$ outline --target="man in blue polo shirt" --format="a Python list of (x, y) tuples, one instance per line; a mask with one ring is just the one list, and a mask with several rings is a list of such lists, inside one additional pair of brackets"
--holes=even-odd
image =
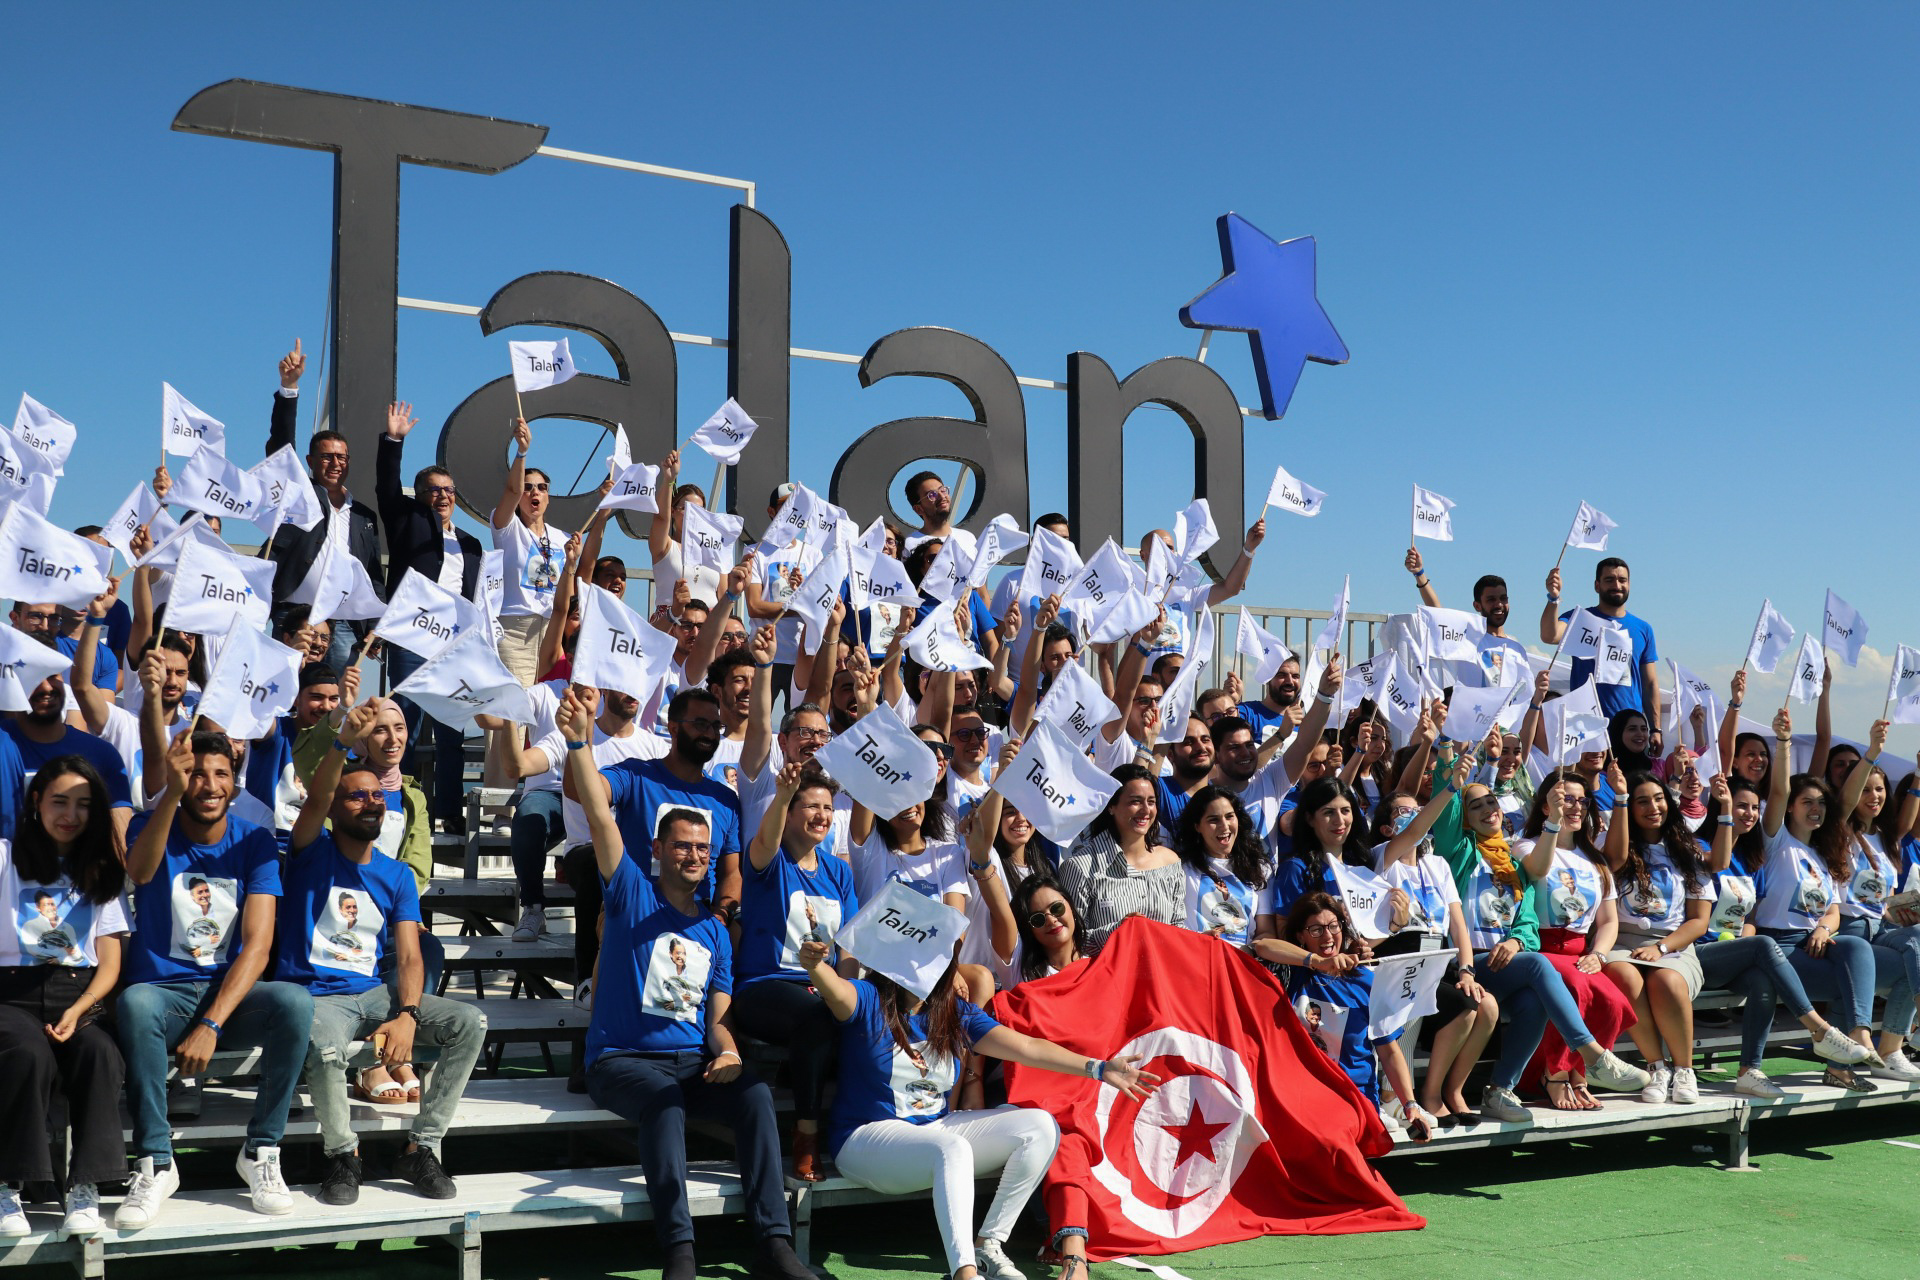
[[(305, 1074), (330, 1164), (319, 1191), (323, 1203), (342, 1205), (356, 1202), (363, 1173), (351, 1120), (346, 1077), (348, 1049), (357, 1040), (372, 1039), (389, 1071), (410, 1064), (416, 1041), (442, 1050), (424, 1085), (419, 1112), (393, 1170), (429, 1199), (453, 1199), (457, 1189), (439, 1161), (440, 1146), (485, 1041), (486, 1021), (472, 1006), (422, 993), (425, 975), (420, 946), (421, 916), (413, 871), (375, 847), (388, 807), (378, 773), (364, 762), (347, 767), (347, 751), (363, 741), (378, 721), (379, 706), (369, 702), (351, 711), (319, 767), (291, 833), (276, 951), (278, 976), (312, 993), (314, 1013)], [(381, 980), (382, 959), (392, 953), (396, 980), (392, 987)]]
[(178, 1184), (166, 1111), (168, 1058), (176, 1058), (183, 1076), (202, 1076), (216, 1048), (257, 1047), (264, 1051), (254, 1108), (236, 1168), (248, 1184), (255, 1211), (271, 1215), (289, 1214), (295, 1205), (279, 1167), (279, 1146), (312, 1025), (313, 1003), (306, 989), (287, 982), (259, 982), (271, 952), (281, 877), (274, 834), (228, 813), (237, 786), (234, 749), (224, 733), (181, 734), (166, 753), (166, 787), (151, 811), (132, 819), (127, 867), (135, 910), (134, 931), (124, 950), (125, 987), (118, 1004), (118, 1037), (125, 1057), (136, 1169), (114, 1223), (122, 1231), (149, 1226)]
[[(1609, 718), (1623, 710), (1640, 710), (1656, 728), (1660, 723), (1660, 694), (1657, 665), (1660, 660), (1652, 626), (1625, 609), (1630, 593), (1630, 572), (1627, 563), (1619, 557), (1607, 557), (1598, 562), (1594, 586), (1599, 600), (1590, 612), (1608, 619), (1626, 631), (1632, 643), (1631, 683), (1620, 685), (1599, 684), (1598, 697), (1603, 711)], [(1540, 633), (1543, 643), (1560, 645), (1574, 611), (1557, 612), (1563, 580), (1557, 566), (1546, 578), (1547, 602), (1541, 616)], [(1577, 688), (1593, 678), (1595, 663), (1592, 655), (1572, 658), (1569, 690)]]
[(662, 1280), (694, 1280), (693, 1226), (686, 1191), (685, 1121), (689, 1109), (731, 1126), (747, 1203), (747, 1220), (762, 1245), (751, 1269), (762, 1280), (812, 1280), (792, 1249), (775, 1118), (768, 1086), (746, 1071), (726, 1021), (732, 986), (732, 947), (727, 927), (698, 897), (708, 878), (713, 832), (703, 815), (688, 807), (667, 804), (647, 848), (660, 869), (653, 881), (643, 874), (597, 781), (591, 750), (592, 714), (570, 691), (556, 715), (568, 752), (568, 778), (580, 790), (604, 897), (605, 949), (586, 1043), (587, 1087), (595, 1103), (638, 1124), (639, 1152), (659, 1240), (666, 1255)]

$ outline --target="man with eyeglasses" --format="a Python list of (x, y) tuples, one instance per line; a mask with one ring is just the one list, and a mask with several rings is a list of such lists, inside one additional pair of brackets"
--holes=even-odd
[(908, 533), (901, 555), (910, 554), (918, 545), (931, 539), (947, 539), (954, 534), (952, 494), (945, 482), (933, 471), (922, 471), (909, 478), (903, 488), (909, 506), (922, 520), (920, 531)]
[[(32, 604), (16, 601), (8, 617), (15, 629), (69, 658), (75, 656), (79, 646), (84, 613), (70, 608), (48, 603)], [(106, 641), (97, 646), (92, 679), (95, 686), (116, 693), (121, 685), (121, 665)]]
[[(383, 578), (380, 562), (380, 524), (374, 508), (354, 498), (346, 484), (351, 459), (347, 437), (334, 430), (316, 431), (310, 441), (308, 457), (311, 478), (317, 494), (324, 498), (322, 519), (309, 530), (283, 523), (272, 539), (270, 557), (276, 564), (273, 592), (277, 615), (285, 606), (281, 605), (306, 579), (322, 547), (329, 543), (360, 561), (378, 591)], [(298, 339), (294, 349), (279, 362), (280, 387), (275, 393), (266, 450), (269, 455), (295, 441), (299, 383), (307, 362)], [(345, 670), (354, 639), (371, 631), (372, 621), (350, 622), (336, 619), (332, 624), (332, 641), (325, 661), (337, 670)]]
[[(318, 1191), (322, 1203), (342, 1206), (357, 1201), (363, 1171), (348, 1098), (347, 1052), (355, 1041), (372, 1040), (389, 1071), (412, 1065), (415, 1044), (437, 1047), (440, 1055), (423, 1085), (418, 1114), (391, 1169), (428, 1199), (452, 1199), (457, 1189), (438, 1159), (442, 1143), (485, 1041), (486, 1018), (469, 1005), (427, 994), (420, 940), (422, 925), (415, 877), (408, 868), (375, 848), (388, 807), (378, 773), (365, 763), (347, 765), (347, 752), (373, 729), (378, 709), (371, 703), (353, 709), (321, 763), (292, 832), (276, 931), (276, 977), (304, 988), (314, 999), (304, 1073), (329, 1164)], [(382, 982), (381, 961), (394, 956), (395, 985)]]
[(1294, 781), (1304, 774), (1310, 753), (1318, 745), (1344, 672), (1336, 654), (1320, 677), (1320, 686), (1300, 730), (1282, 752), (1279, 734), (1260, 743), (1251, 724), (1237, 716), (1223, 717), (1209, 727), (1215, 762), (1209, 781), (1234, 793), (1251, 816), (1257, 830), (1271, 853), (1281, 835), (1280, 817)]
[[(443, 468), (431, 465), (417, 472), (411, 496), (401, 486), (404, 442), (419, 420), (412, 416), (410, 403), (398, 402), (389, 406), (386, 431), (378, 441), (376, 487), (381, 518), (386, 529), (388, 556), (386, 587), (389, 596), (410, 568), (457, 595), (482, 604), (479, 578), (485, 552), (477, 538), (454, 525), (457, 493), (453, 475)], [(435, 769), (430, 813), (449, 834), (464, 834), (464, 733), (460, 729), (432, 720)], [(408, 726), (407, 748), (400, 767), (409, 777), (415, 775), (415, 755), (430, 717), (410, 698), (396, 696)], [(389, 686), (398, 685), (426, 661), (420, 654), (394, 644), (386, 647)]]
[(992, 765), (1005, 741), (1004, 733), (987, 725), (978, 711), (970, 707), (955, 709), (950, 720), (949, 734), (954, 755), (948, 771), (948, 800), (956, 824), (964, 821), (988, 791), (992, 776)]
[[(813, 703), (803, 703), (787, 711), (780, 722), (778, 735), (772, 732), (772, 659), (777, 643), (772, 627), (763, 627), (751, 638), (749, 650), (754, 668), (747, 731), (743, 739), (739, 765), (739, 797), (744, 831), (757, 832), (766, 812), (775, 799), (779, 774), (788, 763), (811, 764), (820, 749), (833, 737), (826, 712)], [(852, 800), (843, 790), (835, 793), (831, 834), (824, 848), (844, 860), (850, 858), (848, 832)], [(856, 696), (856, 710), (864, 713), (865, 705)]]

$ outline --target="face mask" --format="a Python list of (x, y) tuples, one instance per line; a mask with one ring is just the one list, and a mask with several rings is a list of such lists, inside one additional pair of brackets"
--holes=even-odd
[(1390, 834), (1397, 835), (1403, 832), (1410, 824), (1415, 815), (1415, 811), (1401, 811), (1394, 816), (1390, 825)]

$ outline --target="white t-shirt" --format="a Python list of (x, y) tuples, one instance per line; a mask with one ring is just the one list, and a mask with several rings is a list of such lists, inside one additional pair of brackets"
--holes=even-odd
[(1227, 860), (1216, 858), (1209, 860), (1210, 875), (1204, 875), (1190, 865), (1186, 865), (1186, 927), (1192, 931), (1203, 932), (1219, 927), (1224, 940), (1237, 945), (1250, 941), (1253, 921), (1258, 908), (1259, 891), (1248, 886), (1233, 873)]
[(667, 554), (653, 563), (654, 601), (655, 606), (671, 603), (676, 585), (682, 578), (687, 579), (692, 599), (707, 603), (711, 607), (718, 607), (724, 587), (722, 575), (708, 563), (695, 564), (691, 573), (686, 572), (683, 545), (676, 538), (670, 544)]
[(1840, 887), (1840, 910), (1843, 918), (1883, 919), (1886, 898), (1894, 892), (1898, 881), (1898, 868), (1883, 854), (1880, 837), (1874, 834), (1856, 836), (1849, 880)]
[(1811, 931), (1837, 896), (1834, 882), (1823, 860), (1809, 845), (1793, 837), (1784, 821), (1779, 830), (1765, 841), (1765, 855), (1756, 887), (1760, 897), (1752, 920), (1757, 928), (1796, 931)]
[(971, 897), (971, 885), (967, 866), (968, 856), (963, 846), (950, 842), (934, 842), (918, 855), (903, 855), (887, 848), (877, 827), (864, 842), (851, 847), (856, 891), (861, 902), (870, 901), (890, 880), (898, 880), (925, 896), (938, 899), (950, 893)]
[(570, 534), (550, 524), (537, 537), (517, 515), (509, 516), (506, 526), (491, 529), (493, 547), (503, 552), (503, 584), (501, 616), (550, 616), (555, 590), (565, 566), (565, 548)]
[[(150, 807), (143, 785), (143, 757), (139, 716), (121, 707), (108, 705), (106, 721), (99, 736), (109, 743), (121, 756), (128, 774), (133, 806), (137, 811)], [(175, 719), (166, 727), (170, 738), (191, 722), (177, 710)]]
[(1703, 875), (1701, 884), (1689, 887), (1663, 844), (1647, 846), (1644, 857), (1648, 870), (1648, 882), (1644, 889), (1630, 875), (1622, 874), (1615, 877), (1618, 899), (1618, 911), (1622, 930), (1657, 936), (1668, 934), (1679, 928), (1686, 918), (1686, 904), (1690, 901), (1712, 902), (1716, 896), (1710, 877)]
[(1715, 876), (1716, 898), (1710, 913), (1706, 940), (1738, 938), (1753, 915), (1757, 900), (1755, 878), (1734, 869)]
[[(793, 592), (787, 581), (790, 571), (797, 566), (803, 575), (814, 568), (822, 555), (818, 548), (807, 543), (793, 542), (763, 559), (756, 558), (755, 565), (761, 588), (763, 603), (784, 602)], [(776, 623), (776, 649), (773, 660), (776, 664), (794, 664), (798, 659), (803, 622), (797, 615), (790, 613)]]
[[(631, 725), (625, 737), (610, 737), (596, 723), (593, 728), (591, 748), (596, 769), (605, 769), (625, 759), (661, 759), (668, 753), (669, 745), (656, 736)], [(528, 781), (528, 790), (560, 790), (561, 770), (565, 768), (566, 749), (564, 736), (557, 730), (534, 744), (549, 761), (548, 771)], [(583, 807), (576, 801), (567, 798), (563, 803), (563, 818), (566, 840), (569, 847), (590, 842), (592, 837)], [(550, 779), (552, 784), (534, 787), (536, 780), (545, 784)]]
[[(1390, 887), (1400, 889), (1409, 898), (1409, 918), (1401, 932), (1418, 932), (1445, 939), (1449, 933), (1448, 907), (1461, 901), (1450, 869), (1444, 860), (1433, 854), (1417, 856), (1412, 862), (1391, 862), (1380, 869), (1380, 876)], [(1384, 843), (1376, 854), (1377, 861), (1384, 853)]]
[(464, 556), (456, 535), (451, 531), (443, 531), (443, 560), (435, 579), (437, 584), (457, 595), (463, 595)]
[[(1599, 871), (1592, 861), (1577, 849), (1555, 848), (1546, 876), (1536, 882), (1536, 910), (1540, 926), (1563, 929), (1582, 936), (1591, 932), (1603, 890)], [(1513, 847), (1515, 862), (1523, 861), (1534, 850), (1536, 842), (1523, 840)]]
[(8, 913), (5, 927), (0, 929), (0, 968), (51, 966), (81, 968), (98, 967), (96, 940), (102, 935), (128, 932), (130, 928), (124, 897), (97, 905), (77, 894), (66, 876), (51, 884), (21, 880), (11, 858), (10, 842), (0, 840), (0, 899)]

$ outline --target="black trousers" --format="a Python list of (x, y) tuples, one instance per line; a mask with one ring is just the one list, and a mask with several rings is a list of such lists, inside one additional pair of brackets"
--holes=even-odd
[(574, 937), (575, 943), (575, 984), (592, 977), (600, 946), (598, 923), (604, 901), (604, 888), (599, 873), (594, 847), (588, 843), (568, 848), (562, 856), (562, 872), (575, 897)]
[(795, 1100), (796, 1120), (817, 1121), (821, 1118), (824, 1090), (834, 1071), (841, 1030), (823, 999), (804, 982), (768, 977), (735, 985), (730, 1012), (735, 1028), (751, 1038), (788, 1046), (788, 1063)]
[(94, 976), (94, 970), (47, 966), (0, 968), (0, 1180), (17, 1188), (29, 1182), (58, 1181), (52, 1165), (49, 1112), (57, 1092), (66, 1098), (73, 1139), (65, 1185), (108, 1182), (128, 1176), (120, 1109), (125, 1070), (122, 1056), (111, 1030), (97, 1021), (81, 1027), (66, 1042), (56, 1042), (45, 1032), (79, 999)]

